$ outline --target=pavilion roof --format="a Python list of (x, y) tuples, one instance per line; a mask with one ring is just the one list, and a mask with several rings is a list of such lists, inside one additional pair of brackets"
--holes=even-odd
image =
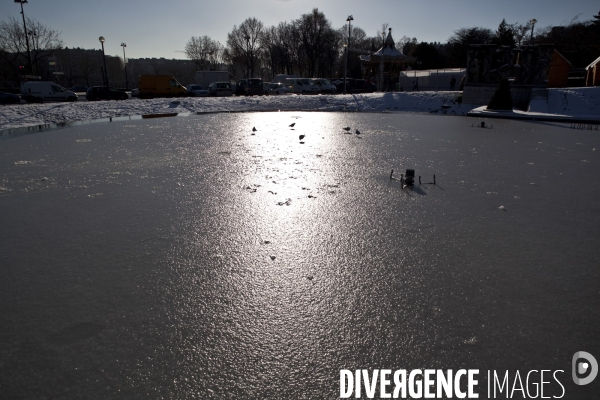
[(390, 60), (405, 61), (409, 62), (414, 60), (414, 58), (405, 55), (395, 47), (395, 44), (391, 34), (391, 28), (389, 28), (388, 34), (386, 39), (382, 47), (370, 56), (372, 57), (378, 58), (382, 56), (386, 59)]

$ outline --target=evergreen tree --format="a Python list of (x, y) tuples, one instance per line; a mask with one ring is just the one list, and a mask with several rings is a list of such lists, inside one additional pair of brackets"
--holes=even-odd
[(593, 24), (597, 26), (600, 26), (600, 11), (598, 14), (593, 16), (594, 20), (593, 19)]
[(510, 91), (510, 87), (507, 79), (501, 79), (500, 83), (498, 88), (492, 97), (488, 105), (487, 104), (487, 109), (494, 110), (512, 110), (512, 100)]
[(411, 57), (416, 57), (419, 63), (419, 69), (430, 69), (443, 68), (446, 66), (445, 61), (438, 51), (434, 45), (426, 42), (421, 42), (420, 44), (416, 45), (414, 49), (411, 53)]
[(513, 26), (509, 24), (503, 19), (499, 25), (496, 31), (492, 40), (492, 43), (497, 45), (514, 47), (516, 44), (515, 37), (513, 29)]
[(455, 31), (448, 41), (449, 51), (449, 66), (454, 67), (466, 67), (467, 61), (468, 46), (471, 44), (486, 44), (490, 43), (494, 36), (492, 31), (488, 28), (475, 27), (471, 28), (461, 28)]

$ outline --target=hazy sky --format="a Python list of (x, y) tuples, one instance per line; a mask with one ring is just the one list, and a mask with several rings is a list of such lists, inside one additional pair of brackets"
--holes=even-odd
[[(335, 29), (343, 26), (348, 15), (353, 15), (353, 25), (360, 27), (370, 36), (374, 36), (384, 23), (388, 23), (396, 42), (404, 35), (428, 42), (445, 42), (458, 28), (480, 26), (495, 30), (503, 17), (510, 23), (527, 21), (533, 18), (538, 20), (536, 27), (567, 24), (575, 17), (584, 22), (600, 12), (600, 3), (596, 0), (452, 0), (323, 0), (319, 1), (281, 0), (168, 0), (30, 0), (24, 7), (26, 16), (33, 18), (45, 25), (60, 32), (66, 47), (100, 48), (99, 36), (106, 37), (105, 50), (108, 55), (123, 56), (121, 42), (127, 43), (126, 52), (128, 58), (155, 57), (186, 58), (183, 52), (186, 42), (193, 36), (209, 36), (225, 45), (227, 36), (235, 25), (240, 25), (246, 18), (255, 17), (266, 26), (276, 25), (281, 22), (294, 20), (316, 8), (323, 12)], [(0, 2), (0, 20), (6, 21), (11, 16), (20, 18), (20, 5), (10, 0)]]

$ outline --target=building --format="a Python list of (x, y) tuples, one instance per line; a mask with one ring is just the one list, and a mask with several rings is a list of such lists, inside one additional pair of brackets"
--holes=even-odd
[(548, 81), (547, 88), (553, 88), (568, 87), (568, 82), (569, 72), (571, 68), (571, 63), (560, 53), (555, 48), (552, 54), (552, 59), (549, 65), (548, 74)]
[(379, 91), (389, 91), (394, 90), (399, 84), (400, 75), (401, 71), (405, 69), (407, 64), (416, 60), (405, 55), (395, 47), (395, 43), (391, 33), (392, 28), (388, 28), (388, 34), (380, 49), (367, 56), (359, 56), (364, 65), (366, 77), (377, 83)]
[(600, 86), (600, 57), (595, 60), (585, 68), (586, 72), (586, 86)]

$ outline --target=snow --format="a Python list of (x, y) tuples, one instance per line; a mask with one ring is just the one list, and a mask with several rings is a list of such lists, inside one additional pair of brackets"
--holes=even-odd
[(547, 100), (541, 97), (535, 97), (530, 104), (529, 111), (570, 115), (575, 114), (594, 114), (600, 117), (600, 87), (588, 87), (590, 88), (560, 89), (548, 90), (548, 96)]
[(508, 111), (487, 110), (485, 105), (472, 110), (467, 114), (470, 116), (499, 118), (520, 119), (533, 119), (549, 121), (578, 122), (600, 122), (600, 88), (596, 87), (588, 88), (548, 89), (534, 90), (529, 106), (528, 111), (524, 111), (516, 110)]
[[(466, 115), (478, 106), (458, 103), (459, 92), (405, 92), (308, 96), (294, 95), (270, 96), (214, 98), (153, 99), (143, 100), (135, 98), (124, 101), (112, 101), (61, 103), (27, 104), (4, 106), (0, 109), (0, 131), (10, 131), (14, 129), (110, 118), (160, 114), (290, 111), (410, 112), (458, 115)], [(548, 96), (538, 96), (533, 99), (529, 112), (514, 112), (514, 117), (539, 119), (545, 116), (567, 119), (578, 117), (594, 120), (600, 120), (600, 88), (571, 88), (569, 89), (548, 89)], [(486, 112), (483, 107), (469, 115), (489, 117), (507, 116), (492, 112)]]

